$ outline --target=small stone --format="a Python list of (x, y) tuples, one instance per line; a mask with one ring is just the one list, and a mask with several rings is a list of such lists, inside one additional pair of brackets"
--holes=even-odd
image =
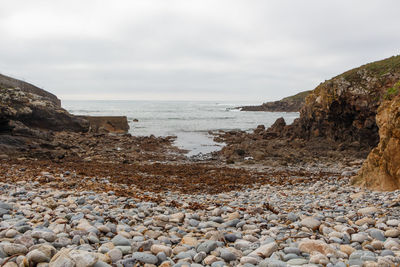
[(312, 217), (307, 217), (303, 219), (302, 219), (300, 223), (303, 226), (313, 230), (313, 231), (317, 230), (321, 223), (320, 221)]
[(196, 254), (193, 258), (194, 262), (198, 263), (202, 262), (206, 257), (208, 255), (204, 252), (200, 252)]
[(347, 255), (351, 255), (355, 250), (354, 248), (348, 245), (340, 245), (340, 251), (341, 251), (347, 254)]
[(292, 265), (303, 265), (308, 263), (308, 260), (307, 260), (303, 258), (295, 258), (297, 259), (292, 259), (287, 262), (287, 264)]
[(384, 241), (386, 239), (383, 231), (378, 229), (372, 229), (369, 231), (369, 235), (373, 238), (380, 241)]
[(310, 254), (315, 251), (319, 252), (324, 255), (331, 254), (335, 254), (335, 250), (327, 244), (321, 240), (315, 240), (305, 239), (307, 240), (303, 240), (299, 243), (298, 247), (301, 252), (304, 252)]
[(19, 233), (14, 229), (9, 229), (5, 234), (6, 237), (9, 238), (13, 238)]
[(36, 230), (36, 229), (32, 231), (31, 236), (34, 238), (39, 239), (43, 239), (49, 242), (54, 242), (57, 238), (57, 237), (53, 231), (49, 230)]
[(385, 223), (389, 226), (395, 227), (399, 226), (400, 222), (400, 220), (394, 219), (390, 219), (392, 220), (389, 220)]
[(105, 233), (109, 233), (111, 230), (110, 228), (104, 225), (101, 225), (96, 228), (101, 232)]
[(181, 241), (181, 243), (187, 245), (195, 247), (199, 244), (198, 240), (194, 237), (188, 236), (184, 236)]
[(110, 250), (105, 254), (110, 257), (111, 261), (114, 263), (120, 260), (121, 258), (122, 260), (123, 255), (122, 251), (120, 249), (116, 248)]
[(131, 258), (135, 260), (139, 261), (143, 263), (156, 264), (158, 262), (158, 258), (155, 256), (154, 255), (142, 252), (137, 252), (133, 253)]
[(360, 226), (366, 224), (371, 225), (375, 225), (375, 219), (368, 217), (364, 217), (360, 219), (355, 222), (356, 225)]
[(171, 248), (167, 246), (154, 244), (155, 245), (152, 245), (150, 250), (153, 254), (157, 254), (160, 252), (166, 253), (164, 254), (168, 257), (170, 257), (172, 254), (172, 248)]
[(395, 253), (393, 251), (389, 250), (385, 250), (381, 251), (381, 252), (380, 256), (384, 257), (385, 256), (395, 256)]
[(240, 259), (240, 263), (244, 265), (245, 264), (250, 264), (257, 265), (259, 261), (255, 258), (253, 257), (245, 256)]
[(203, 260), (204, 264), (209, 265), (210, 265), (215, 262), (219, 260), (215, 257), (217, 256), (211, 255), (208, 256)]
[(81, 250), (73, 250), (68, 253), (69, 257), (75, 262), (76, 266), (76, 267), (93, 266), (98, 260), (98, 256), (93, 253)]
[(3, 248), (4, 252), (10, 256), (18, 254), (23, 254), (25, 255), (28, 251), (28, 250), (25, 246), (18, 244), (7, 243), (3, 245)]
[(250, 252), (249, 256), (254, 256), (252, 255), (259, 256), (265, 258), (267, 258), (272, 255), (273, 252), (277, 251), (278, 247), (276, 243), (274, 242), (264, 245), (261, 246), (251, 253)]
[(215, 241), (206, 241), (197, 246), (196, 252), (205, 252), (207, 254), (214, 250), (217, 246), (217, 242)]
[(355, 233), (357, 234), (353, 234), (351, 237), (351, 241), (356, 242), (362, 243), (366, 240), (368, 239), (368, 235), (364, 233)]
[(131, 245), (128, 239), (124, 237), (121, 235), (117, 235), (110, 241), (116, 246), (129, 246)]
[(220, 257), (226, 261), (226, 262), (235, 261), (237, 257), (236, 256), (235, 254), (225, 249), (221, 251), (221, 253)]
[(383, 242), (375, 240), (371, 242), (371, 246), (376, 250), (382, 250), (384, 246)]
[(400, 231), (396, 229), (390, 229), (386, 231), (385, 232), (385, 236), (388, 237), (396, 238), (397, 237), (400, 235)]
[(50, 261), (50, 257), (49, 257), (44, 253), (41, 251), (37, 249), (35, 249), (31, 251), (26, 256), (28, 261), (35, 263), (48, 262)]
[(364, 216), (365, 215), (370, 215), (378, 212), (379, 210), (375, 207), (368, 207), (360, 209), (356, 212)]
[(185, 217), (184, 213), (175, 213), (177, 214), (172, 214), (170, 217), (169, 221), (171, 222), (178, 223), (182, 223)]
[(16, 263), (12, 262), (7, 262), (7, 263), (2, 266), (5, 267), (18, 267), (18, 265)]
[(237, 240), (237, 236), (234, 234), (228, 233), (230, 234), (225, 234), (225, 235), (224, 237), (226, 241), (231, 242), (235, 242)]

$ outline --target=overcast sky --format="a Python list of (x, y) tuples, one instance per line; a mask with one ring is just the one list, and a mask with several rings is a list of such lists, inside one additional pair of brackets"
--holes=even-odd
[(98, 1), (90, 0), (52, 0), (42, 1), (0, 0), (0, 72), (35, 84), (55, 94), (62, 99), (120, 99), (207, 100), (253, 101), (258, 102), (273, 100), (305, 90), (312, 89), (321, 82), (354, 67), (400, 53), (400, 0), (394, 0), (290, 0), (263, 1), (253, 0), (196, 0), (157, 0)]

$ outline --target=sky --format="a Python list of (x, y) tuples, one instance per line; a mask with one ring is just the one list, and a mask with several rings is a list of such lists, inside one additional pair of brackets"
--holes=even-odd
[(62, 100), (118, 99), (135, 100), (214, 100), (264, 102), (282, 98), (301, 91), (313, 89), (320, 83), (347, 70), (369, 62), (400, 54), (400, 1), (396, 0), (198, 0), (115, 0), (111, 1), (89, 0), (58, 0), (12, 1), (0, 0), (0, 73), (27, 81), (55, 94)]

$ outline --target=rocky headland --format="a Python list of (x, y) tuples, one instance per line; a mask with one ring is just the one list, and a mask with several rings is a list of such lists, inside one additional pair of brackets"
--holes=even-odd
[[(219, 132), (215, 138), (228, 144), (209, 160), (195, 161), (189, 159), (173, 145), (174, 138), (136, 137), (126, 133), (125, 118), (88, 118), (75, 116), (62, 109), (58, 99), (36, 87), (35, 91), (24, 89), (25, 83), (9, 78), (1, 83), (0, 140), (0, 265), (9, 267), (34, 266), (42, 267), (173, 266), (247, 266), (325, 266), (334, 267), (357, 266), (400, 266), (400, 200), (399, 181), (399, 101), (400, 57), (392, 57), (347, 72), (321, 84), (309, 94), (297, 120), (290, 126), (281, 118), (268, 129), (260, 125), (253, 133), (237, 132)], [(371, 189), (392, 190), (384, 192)]]
[(304, 105), (306, 97), (308, 96), (311, 91), (306, 91), (298, 93), (292, 96), (286, 97), (280, 100), (271, 102), (267, 102), (257, 106), (247, 106), (237, 107), (242, 111), (254, 111), (277, 112), (299, 112), (303, 105)]
[[(283, 119), (279, 119), (268, 129), (260, 125), (253, 133), (235, 132), (217, 133), (216, 140), (228, 143), (219, 154), (230, 162), (241, 161), (249, 159), (270, 164), (277, 161), (281, 164), (293, 164), (307, 162), (314, 163), (323, 161), (330, 162), (358, 162), (366, 158), (370, 151), (379, 144), (379, 129), (376, 119), (378, 108), (384, 109), (388, 104), (387, 97), (393, 97), (399, 93), (395, 89), (400, 78), (400, 55), (380, 61), (370, 63), (344, 73), (322, 83), (309, 93), (300, 112), (300, 117), (288, 126)], [(396, 114), (394, 107), (389, 113)], [(390, 118), (381, 116), (385, 120)]]

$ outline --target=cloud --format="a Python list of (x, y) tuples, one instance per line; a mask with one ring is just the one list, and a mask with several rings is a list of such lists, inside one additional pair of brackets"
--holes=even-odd
[(393, 0), (374, 1), (362, 0), (319, 1), (315, 0), (295, 1), (246, 1), (242, 0), (200, 1), (189, 0), (139, 1), (69, 1), (61, 0), (56, 2), (50, 0), (28, 1), (17, 0), (3, 3), (0, 13), (0, 32), (2, 39), (0, 50), (0, 72), (30, 81), (64, 98), (105, 98), (124, 99), (128, 98), (173, 99), (252, 100), (260, 102), (280, 98), (304, 90), (311, 89), (321, 82), (350, 68), (399, 53), (400, 36), (396, 34), (400, 19), (397, 14), (400, 7), (400, 2)]

